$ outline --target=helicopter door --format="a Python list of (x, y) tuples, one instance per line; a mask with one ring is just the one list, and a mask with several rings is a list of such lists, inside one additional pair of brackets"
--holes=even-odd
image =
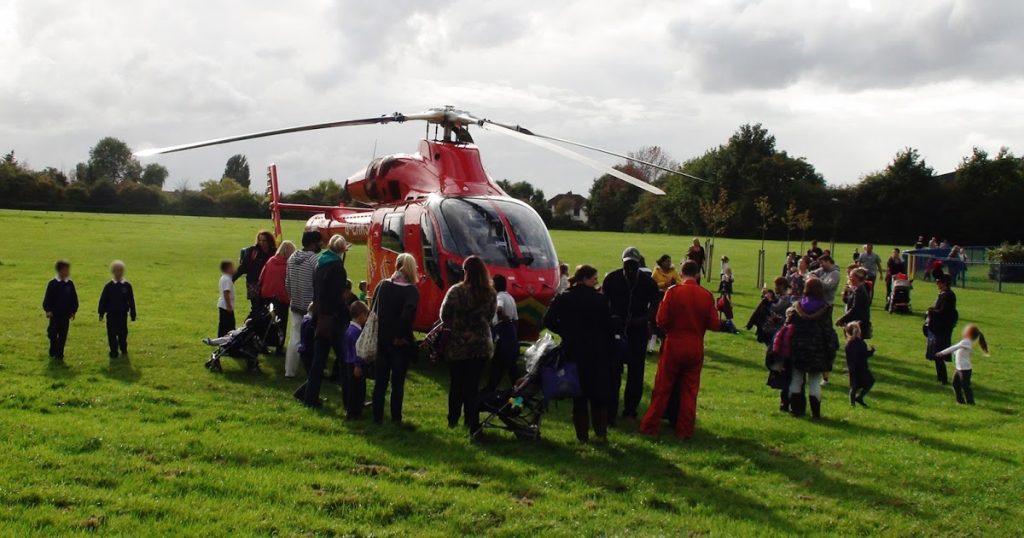
[(421, 238), (423, 257), (423, 266), (425, 271), (433, 282), (441, 289), (445, 289), (442, 277), (441, 270), (436, 247), (436, 238), (433, 221), (428, 213), (424, 212), (421, 218)]
[(399, 210), (388, 214), (384, 218), (382, 226), (381, 241), (381, 247), (395, 253), (400, 253), (404, 252), (404, 211)]

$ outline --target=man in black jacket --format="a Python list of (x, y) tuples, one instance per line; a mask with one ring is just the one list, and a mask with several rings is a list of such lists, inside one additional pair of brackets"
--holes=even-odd
[(77, 294), (74, 284), (70, 279), (70, 263), (64, 260), (58, 260), (55, 265), (56, 276), (48, 284), (44, 297), (42, 305), (49, 321), (47, 334), (50, 341), (49, 354), (50, 358), (60, 362), (64, 361), (64, 350), (68, 333), (70, 321), (74, 319), (79, 306)]
[(926, 320), (927, 336), (926, 358), (934, 362), (938, 382), (944, 385), (948, 384), (948, 375), (944, 358), (936, 355), (941, 351), (951, 346), (952, 335), (958, 319), (958, 314), (956, 304), (956, 296), (950, 287), (950, 276), (942, 274), (937, 276), (935, 281), (939, 292), (934, 305), (928, 309)]
[(614, 392), (610, 398), (609, 420), (614, 421), (617, 416), (623, 371), (628, 369), (623, 398), (622, 417), (636, 420), (638, 407), (643, 393), (644, 369), (646, 358), (646, 347), (649, 334), (649, 324), (658, 306), (658, 288), (649, 272), (640, 271), (642, 256), (636, 247), (628, 247), (622, 254), (623, 267), (608, 274), (603, 281), (602, 288), (610, 303), (618, 355), (618, 359), (612, 373), (611, 388)]
[(112, 280), (106, 284), (99, 299), (98, 311), (100, 322), (106, 317), (106, 325), (110, 359), (115, 359), (119, 356), (118, 352), (127, 356), (127, 337), (128, 331), (127, 324), (128, 316), (134, 323), (137, 315), (133, 289), (130, 283), (124, 279), (125, 265), (121, 260), (115, 260), (111, 265)]

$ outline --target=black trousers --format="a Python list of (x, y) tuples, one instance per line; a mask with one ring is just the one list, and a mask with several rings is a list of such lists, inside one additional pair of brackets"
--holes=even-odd
[(869, 369), (862, 372), (848, 372), (850, 392), (851, 398), (863, 398), (871, 389), (876, 381)]
[(954, 374), (952, 383), (956, 397), (958, 403), (964, 404), (964, 403), (973, 405), (975, 402), (971, 384), (972, 370), (961, 370), (957, 369)]
[[(638, 418), (638, 409), (643, 393), (644, 373), (646, 361), (646, 352), (647, 338), (646, 329), (628, 331), (624, 343), (620, 342), (620, 347), (618, 351), (618, 358), (611, 375), (611, 387), (613, 391), (608, 416), (610, 420), (614, 420), (618, 413), (619, 405), (619, 396), (622, 392), (622, 416), (626, 418)], [(622, 388), (624, 372), (626, 376), (624, 392)]]
[(472, 434), (479, 429), (480, 422), (479, 411), (479, 385), (486, 358), (477, 358), (454, 361), (449, 362), (450, 379), (448, 420), (450, 425), (455, 425), (464, 412), (466, 425)]
[(357, 365), (345, 363), (345, 368), (346, 372), (345, 376), (348, 380), (348, 390), (346, 398), (347, 419), (358, 419), (362, 417), (362, 413), (366, 397), (366, 379), (369, 373), (369, 367), (365, 365), (361, 365), (361, 375), (357, 378), (354, 372)]
[(946, 366), (946, 362), (941, 358), (937, 358), (933, 360), (935, 367), (937, 380), (943, 384), (948, 384), (948, 375)]
[[(316, 338), (314, 345), (314, 356), (307, 374), (307, 381), (297, 389), (296, 394), (307, 406), (317, 407), (321, 405), (320, 394), (324, 376), (324, 372), (332, 349), (338, 359), (344, 357), (344, 331), (339, 327), (334, 327), (329, 339)], [(346, 401), (347, 391), (347, 376), (343, 376), (341, 384), (343, 402)]]
[(64, 351), (70, 324), (70, 316), (66, 315), (53, 314), (49, 321), (47, 329), (47, 335), (50, 341), (49, 352), (49, 357), (63, 360), (64, 356)]
[(289, 304), (276, 300), (272, 300), (275, 315), (278, 317), (279, 322), (279, 326), (281, 329), (281, 336), (279, 340), (274, 342), (278, 355), (283, 354), (287, 339), (287, 332), (290, 309)]
[(603, 438), (607, 436), (607, 405), (599, 399), (582, 396), (572, 398), (572, 418), (578, 441), (586, 441), (588, 436), (591, 425), (596, 436)]
[(106, 326), (109, 349), (112, 356), (116, 356), (119, 352), (127, 354), (128, 315), (126, 312), (118, 313), (108, 312), (106, 315)]
[(219, 307), (219, 319), (217, 336), (222, 337), (236, 328), (236, 322), (234, 312)]
[(387, 392), (390, 384), (391, 389), (390, 414), (392, 422), (401, 422), (404, 398), (404, 387), (410, 360), (410, 351), (405, 349), (390, 349), (380, 353), (373, 366), (374, 370), (373, 409), (373, 419), (378, 424), (383, 422)]
[(502, 379), (507, 375), (512, 386), (519, 380), (520, 374), (517, 363), (519, 350), (517, 338), (517, 329), (514, 322), (502, 322), (494, 328), (494, 333), (497, 339), (493, 358), (490, 365), (490, 370), (487, 384), (483, 392), (492, 392), (496, 390)]

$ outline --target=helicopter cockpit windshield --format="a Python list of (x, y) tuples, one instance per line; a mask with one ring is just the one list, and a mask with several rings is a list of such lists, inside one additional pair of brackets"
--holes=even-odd
[[(536, 269), (551, 268), (557, 265), (556, 255), (546, 228), (539, 216), (530, 208), (510, 200), (463, 198), (448, 198), (439, 202), (442, 225), (442, 243), (446, 249), (460, 256), (477, 255), (489, 264), (507, 267), (527, 266)], [(514, 238), (515, 246), (509, 239)]]

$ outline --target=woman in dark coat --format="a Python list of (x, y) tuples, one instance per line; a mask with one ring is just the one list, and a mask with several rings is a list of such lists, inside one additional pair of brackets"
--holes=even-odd
[[(308, 407), (321, 408), (320, 393), (324, 372), (332, 349), (339, 360), (344, 361), (344, 335), (350, 322), (349, 305), (346, 297), (347, 281), (347, 273), (344, 264), (344, 256), (348, 249), (348, 242), (341, 235), (333, 235), (329, 242), (329, 248), (320, 255), (314, 275), (314, 314), (316, 321), (314, 355), (307, 377), (307, 381), (295, 391), (294, 395)], [(343, 399), (347, 394), (344, 379), (342, 383)]]
[(788, 311), (788, 323), (793, 325), (791, 341), (792, 377), (790, 388), (790, 411), (795, 416), (802, 416), (805, 412), (806, 401), (804, 395), (805, 377), (813, 418), (820, 418), (821, 394), (821, 385), (825, 372), (831, 372), (838, 348), (838, 339), (829, 315), (831, 311), (824, 299), (823, 285), (819, 279), (811, 278), (806, 281), (803, 298)]
[(577, 437), (582, 443), (587, 441), (591, 422), (595, 435), (602, 440), (606, 439), (608, 422), (608, 400), (611, 392), (610, 381), (612, 365), (610, 350), (614, 347), (611, 338), (612, 331), (611, 312), (607, 298), (596, 290), (599, 280), (597, 269), (587, 264), (577, 269), (570, 288), (555, 297), (543, 320), (546, 328), (561, 336), (564, 356), (567, 361), (576, 363), (583, 395), (573, 399), (573, 421)]
[(263, 306), (260, 295), (259, 277), (265, 265), (270, 258), (275, 255), (277, 248), (276, 241), (272, 233), (266, 230), (262, 230), (257, 234), (255, 244), (240, 250), (239, 264), (232, 280), (236, 281), (244, 276), (246, 283), (246, 294), (251, 306), (249, 317), (253, 317)]
[(938, 274), (935, 280), (939, 292), (934, 305), (928, 309), (925, 327), (927, 341), (925, 358), (934, 362), (936, 374), (938, 382), (944, 385), (948, 384), (948, 375), (944, 358), (936, 355), (941, 351), (951, 346), (951, 338), (958, 319), (958, 314), (956, 304), (956, 296), (950, 287), (950, 276), (942, 274)]
[(479, 403), (480, 378), (487, 361), (493, 356), (494, 346), (491, 330), (491, 323), (497, 309), (496, 294), (486, 267), (482, 259), (476, 256), (470, 256), (463, 262), (464, 280), (449, 289), (442, 303), (440, 319), (451, 332), (444, 353), (450, 369), (449, 411), (448, 416), (449, 427), (456, 427), (464, 409), (465, 422), (472, 440), (480, 434)]
[(416, 285), (418, 278), (415, 258), (406, 252), (396, 258), (396, 270), (392, 277), (380, 283), (373, 295), (374, 308), (378, 316), (378, 355), (374, 368), (375, 380), (373, 392), (373, 417), (376, 424), (383, 423), (386, 394), (390, 382), (391, 388), (390, 413), (392, 422), (401, 423), (404, 397), (404, 385), (409, 364), (417, 352), (413, 330), (413, 325), (418, 305), (419, 295)]

